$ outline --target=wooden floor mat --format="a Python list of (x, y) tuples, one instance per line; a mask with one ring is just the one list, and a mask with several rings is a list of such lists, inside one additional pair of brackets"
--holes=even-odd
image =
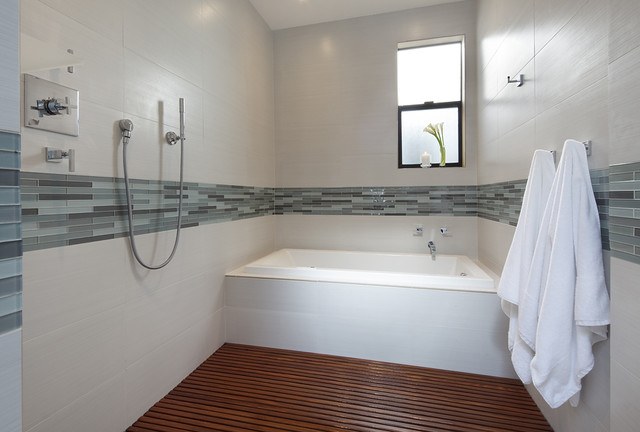
[(378, 431), (401, 432), (424, 431), (506, 431), (513, 432), (552, 431), (521, 383), (515, 380), (347, 358), (231, 344), (226, 344), (129, 428), (127, 432), (220, 431), (232, 432), (247, 431), (282, 431), (301, 432), (324, 431)]

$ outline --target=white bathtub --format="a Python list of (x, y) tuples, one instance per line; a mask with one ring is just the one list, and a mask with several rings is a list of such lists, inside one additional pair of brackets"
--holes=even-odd
[(230, 272), (225, 279), (225, 314), (228, 342), (330, 354), (505, 377), (515, 377), (506, 348), (507, 320), (501, 310), (493, 276), (467, 257), (438, 255), (436, 262), (432, 261), (430, 255), (283, 249)]
[(293, 280), (334, 282), (419, 288), (444, 289), (486, 292), (496, 292), (493, 278), (466, 256), (448, 255), (440, 255), (434, 260), (427, 254), (383, 253), (347, 251), (282, 249), (233, 271), (227, 276), (286, 279)]

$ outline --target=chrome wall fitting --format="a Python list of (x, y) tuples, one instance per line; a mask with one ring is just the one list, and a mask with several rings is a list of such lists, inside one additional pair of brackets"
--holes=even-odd
[(513, 83), (517, 84), (517, 87), (520, 87), (524, 85), (525, 78), (523, 74), (520, 74), (517, 78), (513, 79), (509, 75), (507, 78), (507, 84), (513, 84)]
[(46, 162), (50, 162), (59, 163), (63, 161), (63, 159), (68, 159), (69, 163), (69, 172), (75, 172), (75, 149), (63, 150), (49, 147), (45, 147), (45, 158)]

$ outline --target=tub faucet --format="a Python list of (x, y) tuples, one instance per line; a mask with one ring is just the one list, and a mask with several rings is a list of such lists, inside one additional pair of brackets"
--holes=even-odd
[(436, 246), (434, 242), (433, 241), (429, 241), (427, 245), (431, 254), (432, 260), (436, 261)]

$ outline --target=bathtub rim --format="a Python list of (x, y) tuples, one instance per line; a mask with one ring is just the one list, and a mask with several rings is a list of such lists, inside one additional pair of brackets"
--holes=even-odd
[[(499, 282), (499, 277), (485, 265), (479, 261), (470, 257), (464, 255), (442, 254), (443, 256), (454, 257), (461, 257), (465, 258), (475, 265), (486, 274), (489, 278), (493, 280), (493, 288), (490, 289), (474, 287), (470, 288), (440, 285), (441, 286), (417, 286), (401, 282), (392, 284), (380, 283), (368, 281), (355, 281), (335, 280), (286, 275), (275, 275), (248, 273), (243, 270), (254, 262), (272, 254), (284, 250), (309, 250), (327, 252), (373, 253), (380, 254), (405, 255), (411, 256), (420, 255), (415, 253), (375, 251), (361, 251), (328, 249), (282, 248), (274, 250), (269, 253), (226, 273), (224, 277), (257, 279), (280, 280), (319, 283), (344, 284), (349, 284), (375, 286), (394, 288), (395, 287), (421, 290), (425, 289), (429, 289), (462, 292), (469, 292), (491, 294), (497, 294), (497, 289)], [(399, 274), (390, 272), (380, 272), (388, 274)], [(409, 273), (415, 277), (416, 274)]]

